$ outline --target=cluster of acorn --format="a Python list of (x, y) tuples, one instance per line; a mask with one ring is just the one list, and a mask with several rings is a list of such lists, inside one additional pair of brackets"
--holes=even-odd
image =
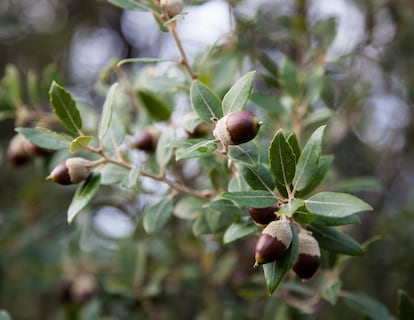
[[(284, 216), (277, 220), (276, 212), (281, 208), (276, 204), (266, 208), (248, 208), (249, 214), (255, 223), (264, 227), (263, 231), (256, 243), (255, 252), (255, 266), (276, 261), (281, 258), (292, 242), (292, 237), (291, 220)], [(320, 266), (320, 249), (317, 240), (306, 230), (301, 228), (298, 234), (299, 246), (299, 256), (292, 269), (300, 279), (306, 280), (312, 277)]]

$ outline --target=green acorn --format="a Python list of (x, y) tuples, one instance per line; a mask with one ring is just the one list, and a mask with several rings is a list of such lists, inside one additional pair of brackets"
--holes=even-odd
[(231, 145), (236, 145), (247, 142), (255, 138), (257, 134), (262, 123), (255, 115), (248, 111), (244, 110), (240, 110), (238, 111), (232, 112), (226, 115), (217, 121), (213, 133), (216, 139), (221, 142), (224, 146)]
[(293, 267), (293, 271), (295, 272), (297, 276), (303, 280), (307, 280), (313, 276), (319, 267), (320, 263), (320, 250), (319, 245), (316, 239), (310, 234), (307, 231), (303, 230), (298, 234), (299, 244), (299, 254), (298, 258)]
[(46, 179), (64, 185), (76, 184), (79, 183), (87, 178), (91, 172), (92, 166), (90, 161), (80, 157), (72, 157), (61, 163), (57, 165)]
[(280, 205), (276, 204), (269, 207), (263, 208), (248, 208), (248, 212), (250, 216), (257, 225), (261, 226), (265, 226), (276, 219), (277, 218), (275, 213), (280, 209)]
[(280, 258), (283, 254), (289, 247), (292, 240), (291, 222), (286, 219), (281, 220), (273, 221), (268, 224), (263, 230), (261, 235), (256, 243), (255, 254), (255, 266), (272, 262)]

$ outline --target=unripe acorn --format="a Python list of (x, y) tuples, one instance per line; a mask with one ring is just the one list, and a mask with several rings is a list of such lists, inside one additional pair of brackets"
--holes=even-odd
[(136, 134), (132, 141), (131, 146), (137, 149), (149, 152), (154, 152), (156, 148), (160, 133), (158, 130), (153, 127), (148, 127), (143, 131)]
[(319, 245), (316, 239), (306, 231), (302, 231), (298, 233), (299, 247), (299, 254), (298, 258), (293, 267), (293, 270), (300, 279), (306, 280), (312, 277), (319, 267), (320, 263), (320, 250)]
[(171, 18), (181, 13), (183, 9), (183, 1), (181, 0), (161, 0), (160, 3), (160, 4), (162, 7), (166, 7), (167, 12), (169, 17)]
[(272, 205), (272, 206), (264, 208), (248, 208), (248, 210), (249, 214), (255, 223), (260, 226), (264, 226), (268, 225), (272, 221), (276, 220), (276, 216), (275, 212), (279, 210), (280, 208), (281, 207), (277, 204)]
[(256, 243), (255, 254), (255, 266), (259, 264), (264, 264), (275, 261), (280, 258), (283, 254), (289, 247), (292, 240), (292, 236), (291, 225), (289, 221), (285, 219), (279, 220), (270, 222), (263, 230), (261, 235)]
[(47, 150), (41, 148), (35, 145), (25, 138), (22, 134), (18, 133), (11, 139), (7, 151), (7, 158), (9, 163), (14, 167), (20, 166), (28, 162), (36, 156), (39, 155), (43, 155), (47, 153)]
[(61, 163), (57, 165), (46, 179), (64, 185), (76, 184), (86, 179), (89, 175), (91, 171), (92, 166), (90, 161), (80, 157), (72, 157)]
[(257, 134), (262, 123), (255, 115), (248, 111), (244, 110), (240, 110), (238, 111), (232, 112), (226, 115), (217, 121), (213, 133), (216, 139), (220, 141), (224, 146), (231, 145), (236, 145), (247, 142), (253, 139)]

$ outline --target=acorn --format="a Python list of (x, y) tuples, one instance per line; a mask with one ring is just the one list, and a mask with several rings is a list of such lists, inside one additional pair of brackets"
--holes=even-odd
[(307, 231), (303, 230), (298, 233), (299, 245), (299, 254), (298, 258), (293, 267), (293, 271), (295, 272), (297, 276), (303, 280), (307, 280), (313, 276), (319, 267), (320, 263), (320, 250), (319, 245), (316, 239), (310, 234)]
[(268, 263), (275, 261), (280, 258), (283, 254), (289, 247), (292, 240), (292, 234), (290, 221), (286, 219), (281, 220), (273, 221), (268, 224), (263, 230), (261, 235), (256, 243), (255, 254), (255, 266)]
[(275, 213), (280, 209), (280, 206), (277, 204), (272, 205), (272, 206), (264, 208), (248, 208), (248, 212), (250, 216), (257, 225), (261, 226), (265, 226), (276, 219), (277, 218)]
[(255, 138), (258, 132), (261, 125), (263, 124), (255, 115), (248, 111), (244, 110), (240, 110), (238, 111), (232, 112), (226, 115), (217, 121), (213, 133), (216, 139), (221, 142), (224, 146), (231, 145), (236, 145), (247, 142)]
[(23, 165), (27, 163), (38, 155), (45, 155), (48, 151), (35, 145), (22, 135), (23, 134), (18, 133), (11, 139), (7, 151), (7, 159), (11, 166), (16, 167)]
[(182, 0), (161, 0), (160, 3), (161, 6), (166, 8), (169, 18), (171, 18), (181, 13), (184, 5)]
[(209, 127), (205, 122), (201, 122), (190, 132), (189, 130), (185, 129), (185, 131), (187, 134), (189, 138), (200, 138), (205, 136), (210, 132), (210, 128)]
[(57, 165), (46, 179), (64, 185), (76, 184), (86, 179), (89, 175), (91, 171), (92, 165), (90, 161), (86, 159), (79, 157), (72, 157), (61, 163)]
[(154, 152), (156, 149), (157, 144), (160, 134), (160, 133), (156, 128), (152, 127), (149, 127), (145, 129), (146, 130), (140, 132), (135, 135), (131, 144), (132, 147), (141, 150), (149, 152)]

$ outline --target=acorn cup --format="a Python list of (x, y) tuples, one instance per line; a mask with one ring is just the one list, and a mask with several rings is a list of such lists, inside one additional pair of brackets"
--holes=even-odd
[(270, 222), (263, 230), (261, 235), (256, 243), (255, 254), (255, 266), (272, 262), (278, 260), (290, 246), (292, 240), (292, 236), (291, 225), (290, 221), (284, 218), (285, 219)]
[(264, 208), (248, 208), (248, 212), (250, 216), (255, 223), (256, 224), (263, 227), (267, 225), (271, 222), (277, 219), (276, 213), (280, 208), (281, 207), (277, 204), (272, 205), (272, 206)]
[(217, 121), (213, 134), (217, 141), (220, 141), (225, 147), (229, 145), (236, 145), (247, 142), (255, 138), (259, 130), (261, 125), (263, 124), (255, 115), (248, 111), (244, 110), (240, 110), (238, 111), (232, 112), (226, 115)]
[(92, 166), (91, 162), (89, 160), (79, 157), (73, 157), (57, 165), (46, 179), (57, 183), (63, 185), (68, 185), (75, 184), (79, 183), (87, 178), (91, 172)]
[(184, 5), (182, 0), (160, 0), (160, 5), (163, 7), (165, 7), (168, 14), (169, 18), (171, 18), (181, 13)]
[(152, 127), (148, 127), (143, 131), (140, 132), (135, 135), (130, 145), (134, 148), (144, 151), (151, 152), (155, 152), (156, 148), (160, 134), (160, 133), (157, 128)]
[(298, 235), (299, 245), (299, 254), (298, 258), (293, 267), (293, 270), (299, 278), (303, 281), (310, 279), (315, 273), (319, 267), (320, 263), (320, 250), (319, 245), (316, 239), (309, 233), (305, 230), (301, 230)]

